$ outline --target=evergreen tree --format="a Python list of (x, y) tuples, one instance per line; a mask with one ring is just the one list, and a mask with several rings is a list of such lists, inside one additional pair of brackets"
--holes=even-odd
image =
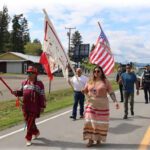
[(95, 47), (94, 43), (93, 45), (92, 43), (91, 51), (93, 51)]
[(73, 35), (72, 33), (72, 37), (71, 42), (73, 47), (80, 45), (82, 42), (82, 37), (80, 33), (78, 32), (80, 31), (75, 31)]
[(8, 14), (8, 10), (6, 6), (4, 6), (3, 9), (3, 11), (0, 11), (0, 53), (2, 53), (8, 50), (6, 49), (9, 49), (9, 43), (8, 45), (9, 41), (9, 37), (10, 35), (8, 31), (8, 27), (10, 19), (9, 15)]
[(23, 37), (23, 44), (26, 45), (29, 41), (30, 43), (30, 37), (29, 33), (28, 24), (26, 18), (24, 17), (21, 21), (21, 25)]
[(28, 25), (27, 21), (23, 16), (23, 14), (19, 14), (21, 15), (15, 15), (12, 21), (13, 25), (12, 26), (13, 29), (11, 35), (12, 50), (16, 52), (24, 53), (24, 47), (29, 41), (30, 43), (30, 39)]
[(70, 59), (74, 61), (74, 56), (76, 48), (79, 47), (79, 46), (82, 42), (82, 37), (80, 33), (78, 32), (80, 31), (76, 31), (72, 34), (71, 43), (71, 47), (69, 52), (68, 53), (68, 54), (70, 58)]

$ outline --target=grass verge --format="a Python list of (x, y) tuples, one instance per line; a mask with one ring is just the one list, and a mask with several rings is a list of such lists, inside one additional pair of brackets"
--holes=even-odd
[[(16, 108), (15, 104), (15, 100), (11, 100), (11, 101), (0, 102), (0, 130), (3, 130), (10, 127), (20, 124), (22, 121), (23, 123), (23, 117), (21, 109)], [(56, 111), (63, 108), (70, 106), (73, 104), (73, 93), (72, 89), (64, 89), (66, 90), (61, 90), (53, 92), (52, 92), (49, 94), (47, 94), (47, 106), (43, 114), (44, 114)], [(115, 90), (119, 87), (118, 86), (115, 81), (111, 81), (114, 90)]]

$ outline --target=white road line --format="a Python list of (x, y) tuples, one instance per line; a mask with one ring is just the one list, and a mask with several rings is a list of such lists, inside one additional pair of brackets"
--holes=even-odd
[[(48, 121), (59, 117), (66, 114), (71, 112), (73, 110), (69, 110), (67, 111), (62, 113), (49, 118), (44, 120), (37, 123), (37, 125), (44, 123)], [(4, 135), (0, 136), (0, 140), (12, 135), (20, 132), (24, 130), (24, 128), (19, 129), (17, 130)]]
[[(44, 123), (48, 121), (59, 117), (66, 114), (71, 112), (73, 110), (69, 110), (67, 111), (62, 113), (49, 118), (44, 120), (37, 123), (37, 125)], [(0, 136), (0, 140), (12, 135), (20, 132), (24, 130), (24, 128), (19, 129), (17, 130), (4, 135)], [(118, 91), (117, 91), (114, 93), (118, 94)]]

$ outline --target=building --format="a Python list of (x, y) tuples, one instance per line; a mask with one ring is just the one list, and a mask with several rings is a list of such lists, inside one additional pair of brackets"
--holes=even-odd
[(3, 73), (17, 73), (22, 74), (26, 73), (26, 71), (29, 65), (33, 65), (37, 67), (39, 72), (42, 73), (43, 73), (43, 69), (41, 64), (39, 63), (40, 57), (38, 56), (26, 55), (21, 53), (15, 52), (9, 52), (7, 53), (1, 54), (0, 57), (0, 72)]

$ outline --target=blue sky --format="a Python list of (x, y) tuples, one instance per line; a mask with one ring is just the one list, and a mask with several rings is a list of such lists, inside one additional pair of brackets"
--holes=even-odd
[[(92, 44), (95, 43), (98, 36), (100, 32), (97, 22), (99, 21), (108, 39), (113, 53), (115, 57), (115, 61), (124, 63), (125, 62), (133, 61), (135, 62), (150, 63), (150, 0), (87, 0), (20, 0), (1, 0), (0, 6), (0, 10), (2, 10), (3, 5), (7, 5), (11, 17), (15, 14), (23, 13), (27, 19), (29, 24), (30, 34), (32, 40), (37, 38), (43, 42), (44, 26), (44, 14), (42, 10), (44, 8), (47, 12), (50, 18), (54, 25), (58, 35), (64, 47), (67, 52), (68, 42), (67, 31), (64, 27), (75, 27), (81, 33), (83, 42)], [(73, 32), (76, 30), (72, 30), (72, 34)]]

